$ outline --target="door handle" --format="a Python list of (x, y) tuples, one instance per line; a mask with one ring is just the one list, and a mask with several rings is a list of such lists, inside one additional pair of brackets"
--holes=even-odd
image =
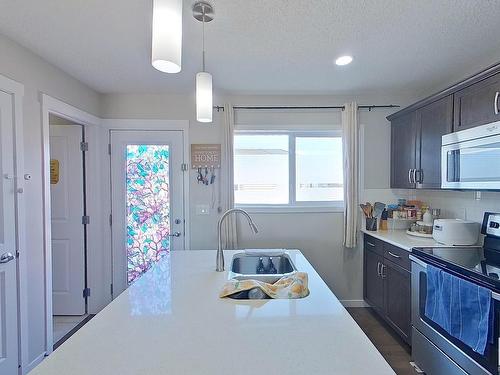
[(495, 94), (494, 103), (494, 111), (497, 116), (499, 113), (498, 101), (500, 94), (500, 93), (498, 90)]
[(0, 264), (7, 263), (15, 259), (14, 255), (8, 251), (0, 256)]
[(180, 237), (181, 235), (181, 233), (179, 232), (174, 232), (174, 233), (169, 235), (169, 237)]

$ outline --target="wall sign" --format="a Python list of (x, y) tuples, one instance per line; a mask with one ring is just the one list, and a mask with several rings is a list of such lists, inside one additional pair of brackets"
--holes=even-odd
[(207, 168), (220, 168), (221, 158), (221, 144), (191, 144), (191, 165), (192, 169)]
[(59, 181), (59, 174), (60, 168), (59, 161), (56, 159), (51, 159), (50, 162), (50, 184), (57, 184)]

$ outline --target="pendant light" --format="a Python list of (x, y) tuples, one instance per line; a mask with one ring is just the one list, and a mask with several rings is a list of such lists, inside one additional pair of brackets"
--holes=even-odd
[(177, 73), (181, 71), (182, 37), (182, 0), (153, 0), (152, 42), (152, 66), (161, 72), (170, 73)]
[(205, 2), (196, 2), (193, 7), (193, 17), (202, 23), (202, 71), (196, 74), (196, 117), (198, 122), (212, 123), (213, 105), (212, 75), (206, 71), (205, 66), (205, 22), (209, 22), (213, 20), (214, 16), (214, 11), (212, 6)]

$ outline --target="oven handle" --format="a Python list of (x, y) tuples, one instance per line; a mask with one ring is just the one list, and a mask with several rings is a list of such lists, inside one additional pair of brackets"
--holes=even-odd
[[(426, 263), (423, 261), (410, 254), (409, 256), (410, 260), (422, 267), (422, 268), (427, 269), (427, 263)], [(498, 301), (500, 301), (500, 294), (493, 291), (491, 291), (492, 295), (492, 298)], [(499, 359), (500, 361), (500, 358)]]

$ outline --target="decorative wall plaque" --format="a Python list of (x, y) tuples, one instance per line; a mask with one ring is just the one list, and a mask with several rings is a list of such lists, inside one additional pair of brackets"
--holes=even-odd
[(204, 168), (220, 168), (221, 158), (221, 144), (191, 144), (191, 166), (193, 169)]

